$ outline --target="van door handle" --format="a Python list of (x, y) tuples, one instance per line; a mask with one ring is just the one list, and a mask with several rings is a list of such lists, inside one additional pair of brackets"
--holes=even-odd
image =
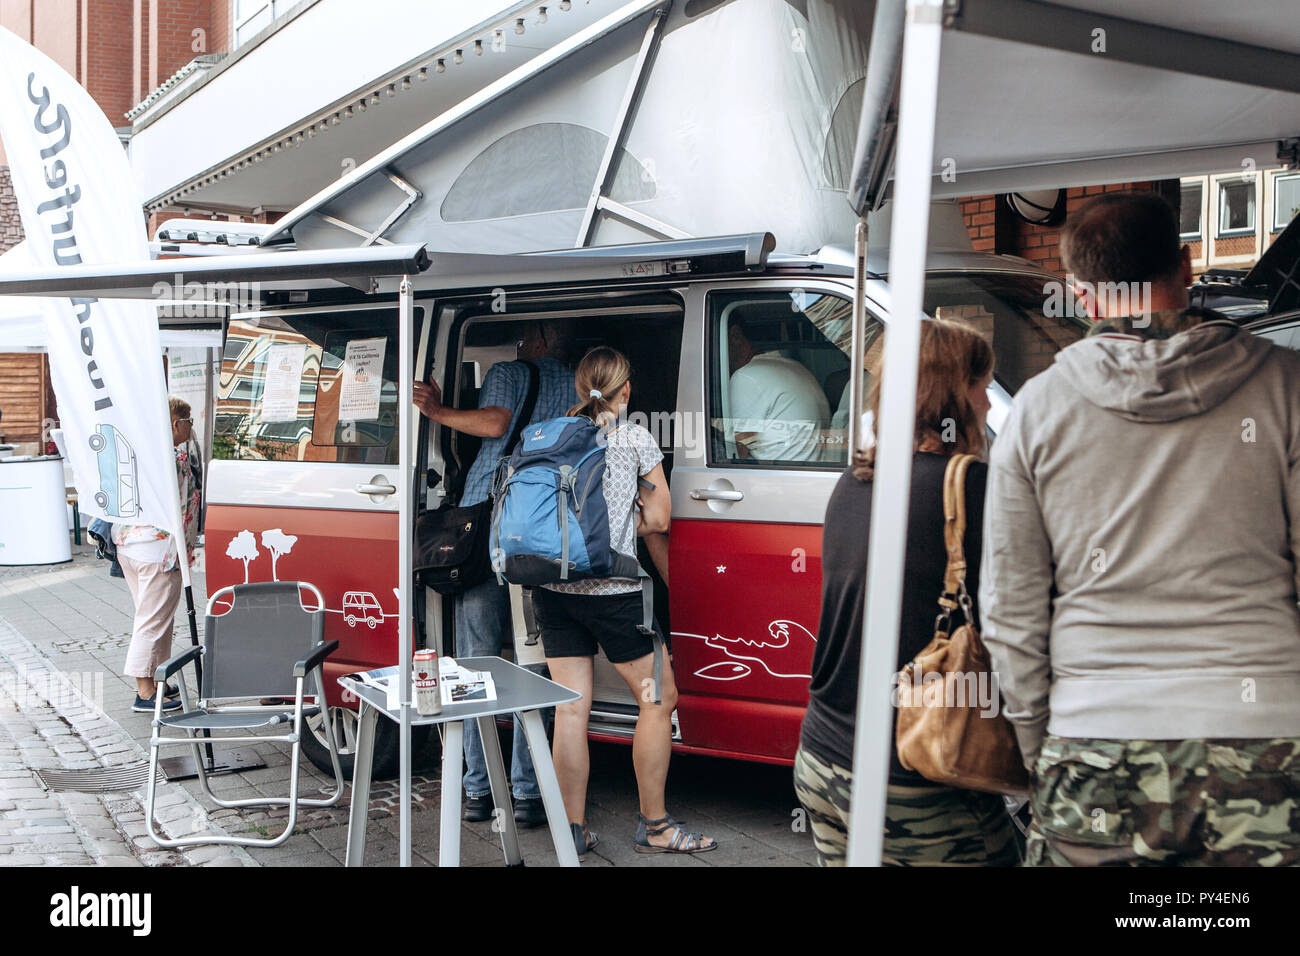
[(370, 496), (373, 501), (377, 502), (397, 492), (396, 487), (386, 481), (382, 475), (375, 475), (369, 482), (357, 485), (355, 489), (357, 493)]
[(703, 500), (740, 501), (744, 498), (743, 492), (736, 490), (730, 490), (707, 488), (693, 489), (690, 493), (690, 497), (695, 500)]

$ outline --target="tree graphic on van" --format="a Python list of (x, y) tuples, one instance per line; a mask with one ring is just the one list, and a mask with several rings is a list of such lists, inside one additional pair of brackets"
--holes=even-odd
[(290, 553), (298, 538), (292, 535), (285, 534), (280, 528), (262, 531), (261, 544), (270, 551), (272, 558), (273, 580), (278, 581), (276, 565), (279, 558)]
[(88, 445), (96, 453), (99, 473), (99, 489), (93, 496), (95, 504), (109, 516), (123, 518), (136, 516), (140, 511), (137, 493), (137, 471), (136, 458), (130, 445), (113, 425), (104, 424), (99, 426), (94, 434), (89, 436)]
[(249, 573), (248, 569), (249, 563), (257, 558), (260, 553), (257, 547), (256, 538), (250, 530), (243, 530), (231, 540), (226, 550), (226, 555), (234, 560), (243, 560), (245, 573), (245, 583), (249, 583)]

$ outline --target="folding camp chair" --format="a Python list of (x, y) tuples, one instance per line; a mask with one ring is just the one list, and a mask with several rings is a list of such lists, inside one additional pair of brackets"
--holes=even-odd
[[(326, 705), (321, 673), (323, 660), (338, 647), (338, 641), (323, 643), (324, 600), (319, 589), (307, 582), (265, 582), (224, 587), (212, 595), (206, 608), (203, 644), (180, 653), (157, 669), (155, 678), (160, 688), (187, 664), (202, 659), (200, 699), (192, 709), (184, 680), (179, 681), (183, 706), (177, 714), (162, 715), (163, 693), (156, 693), (146, 807), (147, 830), (156, 843), (168, 847), (202, 844), (234, 844), (272, 848), (285, 841), (293, 830), (298, 806), (335, 806), (343, 792), (343, 776)], [(192, 747), (199, 779), (205, 794), (221, 807), (290, 806), (283, 833), (269, 838), (198, 835), (169, 839), (158, 834), (154, 821), (154, 800), (160, 747), (179, 744)], [(212, 794), (204, 767), (199, 732), (246, 731), (290, 724), (292, 730), (282, 735), (212, 736), (211, 743), (285, 742), (291, 744), (289, 796), (223, 800)], [(336, 783), (331, 797), (298, 799), (299, 769), (304, 716), (321, 716)], [(304, 705), (304, 681), (311, 675), (315, 702)], [(303, 606), (300, 590), (315, 596), (316, 607), (310, 610)], [(218, 601), (228, 595), (229, 611), (213, 614)], [(249, 704), (260, 698), (286, 699), (275, 705)], [(185, 736), (164, 736), (168, 727), (185, 731)]]

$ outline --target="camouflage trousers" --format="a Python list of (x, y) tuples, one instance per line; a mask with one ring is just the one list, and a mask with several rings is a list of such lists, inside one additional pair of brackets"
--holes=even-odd
[(1048, 734), (1035, 769), (1031, 825), (1026, 848), (1026, 866), (1160, 865), (1261, 866), (1300, 866), (1300, 739), (1263, 739), (1115, 740), (1064, 738)]
[[(890, 784), (888, 790), (882, 863), (887, 866), (1013, 866), (1019, 861), (1011, 821), (1002, 797), (938, 785), (907, 786)], [(795, 756), (794, 777), (796, 795), (807, 812), (819, 859), (822, 866), (844, 866), (847, 848), (852, 771), (826, 762), (800, 747)]]

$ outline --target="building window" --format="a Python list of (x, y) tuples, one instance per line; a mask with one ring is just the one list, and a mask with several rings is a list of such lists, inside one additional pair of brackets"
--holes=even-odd
[(234, 19), (235, 26), (234, 43), (236, 48), (249, 40), (271, 24), (276, 18), (289, 10), (297, 0), (235, 0)]
[(1220, 184), (1219, 203), (1219, 229), (1217, 233), (1221, 236), (1253, 233), (1255, 229), (1256, 221), (1256, 184), (1252, 182), (1229, 182)]
[(1274, 202), (1273, 231), (1282, 231), (1300, 211), (1300, 175), (1277, 176), (1274, 182)]
[(1199, 239), (1202, 234), (1202, 221), (1204, 190), (1201, 181), (1194, 184), (1182, 184), (1180, 192), (1180, 237), (1185, 240)]

